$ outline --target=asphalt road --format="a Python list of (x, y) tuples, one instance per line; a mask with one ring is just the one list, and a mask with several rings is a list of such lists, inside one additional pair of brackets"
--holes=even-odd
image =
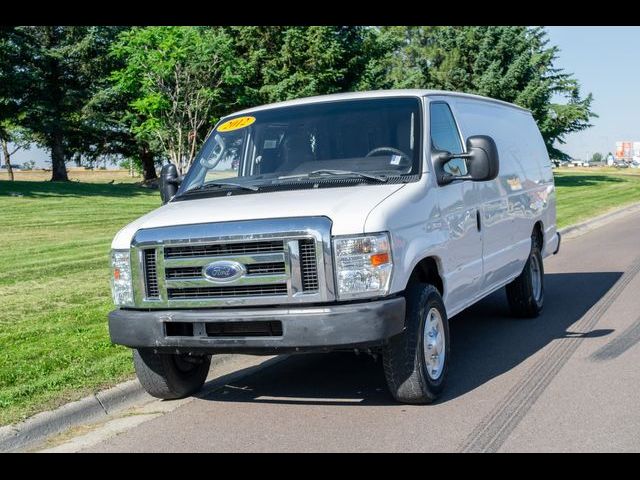
[(503, 291), (498, 292), (451, 320), (452, 361), (446, 394), (436, 405), (414, 406), (395, 404), (386, 389), (381, 363), (363, 354), (296, 355), (216, 391), (203, 398), (198, 398), (92, 446), (88, 451), (157, 451), (313, 451), (427, 451), (640, 451), (640, 252), (640, 216), (639, 212), (573, 239), (564, 240), (560, 254), (545, 260), (545, 306), (543, 314), (536, 320), (510, 319)]

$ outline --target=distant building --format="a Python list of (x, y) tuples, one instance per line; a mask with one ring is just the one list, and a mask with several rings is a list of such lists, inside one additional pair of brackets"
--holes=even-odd
[(629, 163), (634, 161), (636, 162), (640, 162), (640, 141), (617, 141), (616, 144), (615, 157), (615, 161), (623, 161)]

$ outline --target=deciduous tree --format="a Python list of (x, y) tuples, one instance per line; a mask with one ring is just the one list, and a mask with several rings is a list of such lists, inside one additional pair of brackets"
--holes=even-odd
[(124, 62), (124, 66), (113, 73), (114, 82), (118, 89), (130, 96), (131, 122), (133, 130), (139, 139), (159, 144), (167, 157), (183, 172), (188, 168), (213, 118), (228, 112), (228, 105), (233, 102), (232, 94), (233, 86), (238, 85), (241, 80), (238, 58), (234, 55), (232, 38), (221, 28), (205, 27), (146, 27), (136, 28), (122, 34), (113, 49), (114, 54)]

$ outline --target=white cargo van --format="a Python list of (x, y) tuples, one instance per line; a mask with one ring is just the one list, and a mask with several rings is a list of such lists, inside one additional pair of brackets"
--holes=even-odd
[(160, 185), (164, 205), (121, 229), (112, 243), (113, 295), (117, 309), (108, 315), (111, 341), (133, 348), (136, 374), (149, 393), (160, 398), (179, 398), (196, 392), (206, 379), (212, 353), (231, 352), (258, 354), (342, 350), (381, 352), (390, 393), (400, 402), (429, 403), (442, 392), (450, 359), (449, 318), (496, 290), (505, 287), (514, 317), (537, 317), (544, 299), (543, 258), (559, 250), (560, 237), (556, 230), (555, 193), (551, 165), (542, 137), (530, 112), (511, 104), (477, 96), (444, 91), (398, 90), (320, 96), (253, 108), (224, 117), (211, 132), (186, 176), (179, 177), (174, 165), (164, 166)]

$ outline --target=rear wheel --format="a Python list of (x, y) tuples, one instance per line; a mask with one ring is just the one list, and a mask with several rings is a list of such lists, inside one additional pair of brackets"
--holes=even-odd
[(211, 358), (207, 356), (198, 357), (172, 354), (158, 354), (149, 349), (137, 349), (132, 352), (136, 374), (143, 388), (152, 396), (163, 399), (176, 399), (185, 397), (193, 394), (200, 390), (205, 381), (209, 371)]
[(506, 286), (507, 297), (510, 308), (513, 315), (518, 317), (531, 318), (537, 317), (540, 313), (543, 307), (544, 299), (544, 270), (542, 256), (540, 250), (540, 246), (535, 235), (532, 239), (531, 252), (522, 272), (516, 279)]
[(403, 333), (390, 339), (389, 344), (383, 349), (383, 365), (388, 386), (395, 399), (404, 403), (420, 404), (433, 402), (443, 390), (448, 368), (449, 352), (449, 327), (445, 308), (440, 294), (434, 286), (427, 284), (413, 283), (406, 290), (406, 327)]

